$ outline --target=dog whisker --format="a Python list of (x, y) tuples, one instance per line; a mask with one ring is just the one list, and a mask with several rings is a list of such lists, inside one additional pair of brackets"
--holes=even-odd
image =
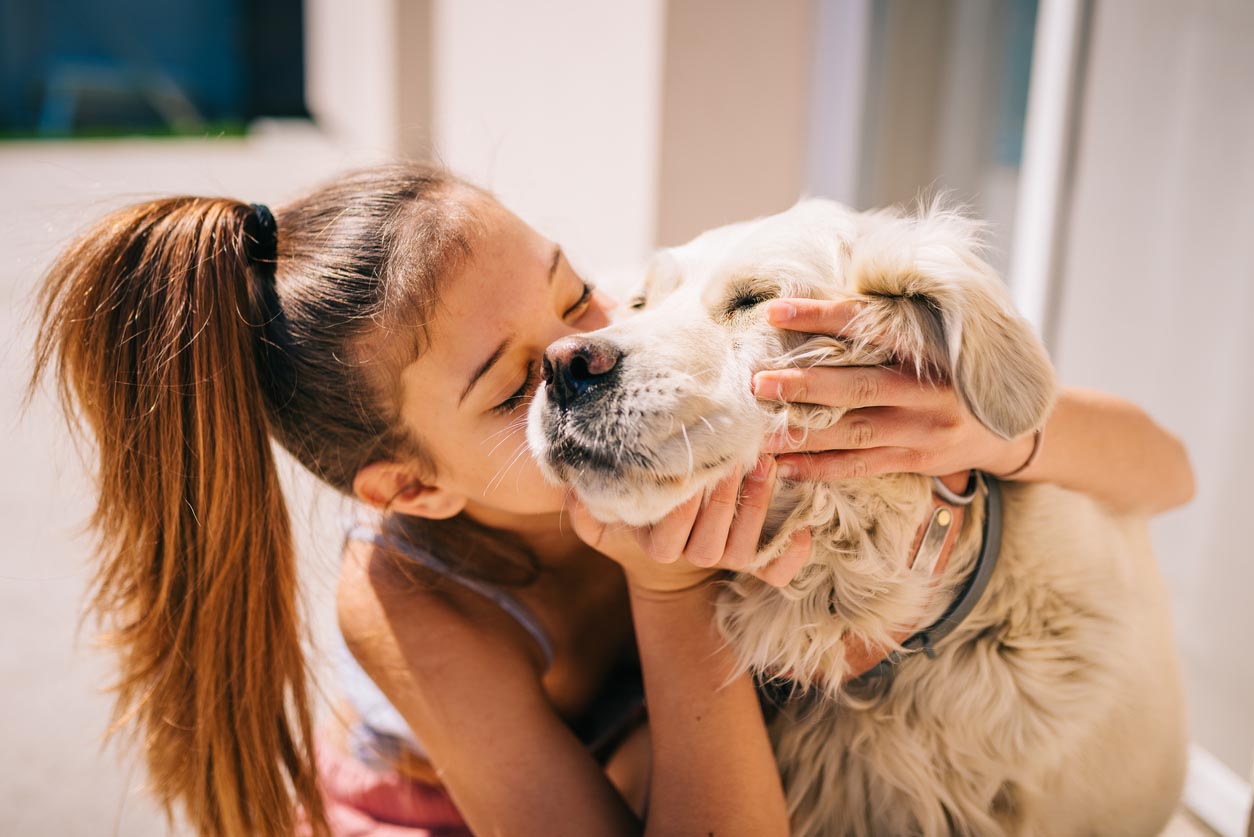
[[(490, 450), (488, 454), (490, 456), (492, 456), (500, 446), (504, 444), (510, 440), (511, 436), (505, 436), (497, 442)], [(522, 428), (515, 427), (510, 429), (520, 429)]]
[(487, 494), (494, 492), (510, 469), (529, 451), (525, 440), (518, 443), (518, 445), (507, 464), (497, 471), (497, 472), (489, 482), (484, 493)]
[(681, 422), (680, 429), (687, 449), (688, 457), (688, 475), (691, 476), (695, 473), (695, 460), (693, 451), (686, 427)]
[(501, 435), (506, 434), (521, 426), (525, 426), (527, 422), (527, 418), (525, 414), (519, 418), (513, 420), (503, 428), (488, 435), (479, 443), (483, 444)]

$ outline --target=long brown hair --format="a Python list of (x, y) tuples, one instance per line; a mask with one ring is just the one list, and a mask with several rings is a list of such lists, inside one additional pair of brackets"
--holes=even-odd
[(269, 442), (271, 434), (316, 476), (348, 494), (356, 472), (377, 459), (407, 457), (431, 467), (397, 419), (396, 366), (421, 348), (441, 276), (468, 254), (474, 226), (465, 186), (438, 169), (407, 164), (353, 172), (278, 211), (277, 257), (272, 265), (249, 260), (249, 238), (257, 236), (251, 205), (222, 198), (172, 197), (117, 210), (84, 233), (55, 261), (44, 287), (32, 389), (47, 370), (55, 372), (65, 410), (89, 429), (97, 454), (98, 501), (92, 521), (101, 546), (91, 605), (121, 659), (114, 728), (133, 730), (157, 795), (168, 811), (179, 805), (198, 832), (214, 834), (290, 835), (302, 806), (317, 833), (326, 829), (314, 771), (310, 707), (292, 535)]

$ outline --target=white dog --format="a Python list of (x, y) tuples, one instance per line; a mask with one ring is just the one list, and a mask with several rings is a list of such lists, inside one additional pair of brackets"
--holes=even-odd
[[(770, 725), (796, 834), (804, 835), (995, 834), (1156, 834), (1176, 807), (1183, 776), (1185, 740), (1181, 695), (1165, 597), (1142, 520), (1118, 517), (1083, 495), (1045, 485), (987, 483), (968, 507), (935, 499), (932, 480), (907, 474), (826, 483), (779, 483), (757, 564), (771, 562), (798, 527), (813, 527), (813, 559), (787, 589), (774, 589), (745, 574), (730, 580), (719, 600), (719, 626), (744, 665), (763, 680), (792, 684)], [(630, 317), (551, 352), (529, 418), (529, 444), (551, 478), (572, 485), (594, 514), (607, 522), (650, 523), (738, 466), (752, 466), (767, 432), (784, 426), (827, 427), (840, 417), (841, 410), (761, 402), (750, 393), (750, 378), (758, 370), (808, 364), (864, 366), (903, 361), (952, 382), (972, 414), (1007, 439), (1041, 426), (1054, 400), (1054, 376), (1042, 345), (1012, 308), (1002, 283), (978, 256), (977, 225), (955, 213), (933, 208), (913, 217), (886, 212), (862, 213), (813, 199), (779, 215), (714, 230), (657, 257)], [(864, 300), (850, 340), (775, 330), (764, 319), (762, 302), (781, 296)], [(862, 670), (895, 649), (869, 676)]]

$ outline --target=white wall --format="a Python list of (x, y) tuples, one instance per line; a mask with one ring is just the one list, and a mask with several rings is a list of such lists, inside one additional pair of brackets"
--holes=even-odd
[(657, 208), (664, 0), (615, 3), (550, 0), (522, 3), (505, 0), (311, 0), (307, 3), (308, 101), (320, 127), (340, 145), (365, 158), (431, 157), (490, 191), (533, 226), (562, 243), (570, 256), (593, 277), (637, 271), (653, 248)]
[(395, 70), (399, 46), (396, 30), (399, 2), (425, 7), (428, 0), (305, 0), (306, 98), (310, 111), (323, 131), (340, 144), (370, 156), (384, 157), (397, 153), (400, 132), (399, 89), (402, 82)]
[(682, 243), (709, 228), (787, 209), (802, 195), (806, 164), (806, 141), (809, 128), (810, 82), (817, 15), (814, 0), (675, 0), (666, 4), (666, 26), (661, 113), (661, 154), (656, 177), (659, 181), (657, 243), (666, 247)]
[(1254, 747), (1254, 567), (1250, 522), (1254, 517), (1254, 421), (1254, 69), (1254, 4), (1240, 0), (1211, 0), (1186, 4), (1165, 0), (1105, 0), (1096, 6), (1080, 131), (1075, 192), (1063, 262), (1064, 282), (1055, 357), (1065, 382), (1093, 386), (1132, 398), (1186, 440), (1198, 478), (1198, 497), (1190, 506), (1155, 520), (1153, 532), (1160, 560), (1173, 591), (1177, 629), (1184, 655), (1193, 737), (1241, 776), (1249, 775)]
[(509, 0), (443, 0), (436, 4), (434, 18), (433, 113), (434, 147), (437, 158), (457, 172), (494, 192), (505, 204), (540, 231), (560, 242), (577, 265), (594, 277), (639, 269), (653, 247), (656, 207), (663, 0), (616, 3), (555, 0), (522, 3)]

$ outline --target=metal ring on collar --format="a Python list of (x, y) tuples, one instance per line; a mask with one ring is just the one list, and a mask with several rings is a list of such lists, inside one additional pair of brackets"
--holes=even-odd
[(961, 494), (956, 493), (947, 487), (939, 477), (932, 477), (933, 492), (950, 504), (961, 506), (969, 505), (974, 499), (981, 484), (981, 477), (979, 471), (973, 469), (969, 472), (967, 485)]

